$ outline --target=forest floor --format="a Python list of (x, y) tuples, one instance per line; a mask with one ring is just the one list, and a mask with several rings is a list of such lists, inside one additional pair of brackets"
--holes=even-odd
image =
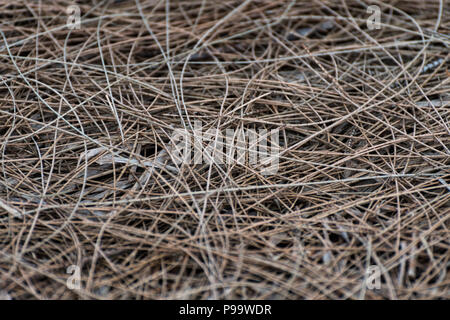
[[(448, 1), (398, 1), (178, 0), (71, 1), (67, 0), (0, 1), (0, 297), (7, 299), (450, 299), (450, 75), (449, 67), (450, 19)], [(215, 158), (223, 145), (238, 145), (243, 132), (242, 157), (226, 152), (224, 162)], [(190, 160), (177, 158), (180, 134), (188, 135)]]

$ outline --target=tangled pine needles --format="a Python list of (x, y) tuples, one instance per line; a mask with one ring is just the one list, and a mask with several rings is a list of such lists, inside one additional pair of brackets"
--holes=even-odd
[[(393, 4), (374, 1), (274, 1), (270, 0), (172, 1), (137, 1), (0, 0), (0, 153), (0, 295), (14, 299), (213, 299), (421, 299), (450, 298), (450, 205), (450, 154), (449, 8), (445, 1), (397, 1)], [(280, 129), (280, 155), (277, 173), (262, 176), (260, 168), (247, 164), (176, 164), (168, 147), (175, 128), (191, 128), (199, 120), (205, 129)], [(81, 289), (72, 291), (66, 285), (68, 266), (80, 266)], [(378, 5), (381, 10), (381, 28), (368, 29), (368, 4)], [(67, 8), (75, 3), (81, 10), (81, 28), (68, 28)], [(369, 267), (379, 268), (381, 288), (372, 290), (365, 286)]]

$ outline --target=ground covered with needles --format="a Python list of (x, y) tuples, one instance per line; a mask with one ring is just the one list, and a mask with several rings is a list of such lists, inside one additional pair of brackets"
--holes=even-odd
[[(60, 0), (18, 1), (0, 0), (0, 297), (10, 299), (450, 299), (450, 138), (449, 5), (444, 1), (380, 1), (164, 0), (78, 1)], [(194, 122), (201, 122), (204, 129), (279, 130), (279, 160), (276, 172), (263, 175), (261, 166), (243, 162), (180, 164), (174, 159), (171, 138), (176, 129), (192, 130)], [(368, 5), (378, 5), (381, 11), (380, 26), (368, 24)], [(81, 287), (72, 289), (66, 285), (72, 273), (70, 266), (80, 267)], [(368, 287), (369, 270), (380, 270), (380, 288)], [(69, 5), (80, 7), (80, 26), (71, 23)]]

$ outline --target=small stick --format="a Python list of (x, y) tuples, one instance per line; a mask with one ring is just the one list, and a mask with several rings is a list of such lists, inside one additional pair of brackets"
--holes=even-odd
[(19, 211), (19, 210), (12, 207), (7, 204), (0, 199), (0, 207), (7, 211), (7, 212), (11, 214), (15, 217), (17, 218), (21, 218), (23, 217), (23, 213)]

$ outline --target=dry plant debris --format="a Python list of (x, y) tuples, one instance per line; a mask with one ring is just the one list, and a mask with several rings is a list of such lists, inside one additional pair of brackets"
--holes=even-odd
[[(164, 0), (80, 1), (58, 0), (0, 0), (0, 294), (9, 299), (450, 299), (450, 167), (450, 94), (449, 65), (450, 23), (448, 2), (431, 0), (393, 1)], [(280, 154), (278, 172), (263, 176), (258, 168), (245, 164), (175, 164), (169, 146), (174, 128), (190, 128), (195, 120), (207, 127), (224, 131), (229, 128), (280, 129)], [(80, 266), (81, 288), (73, 291), (66, 286), (68, 266)], [(366, 289), (366, 269), (373, 265), (381, 271), (380, 289)], [(381, 10), (381, 28), (368, 29), (367, 5), (377, 5)], [(68, 27), (67, 7), (77, 4), (82, 15), (79, 28)]]

